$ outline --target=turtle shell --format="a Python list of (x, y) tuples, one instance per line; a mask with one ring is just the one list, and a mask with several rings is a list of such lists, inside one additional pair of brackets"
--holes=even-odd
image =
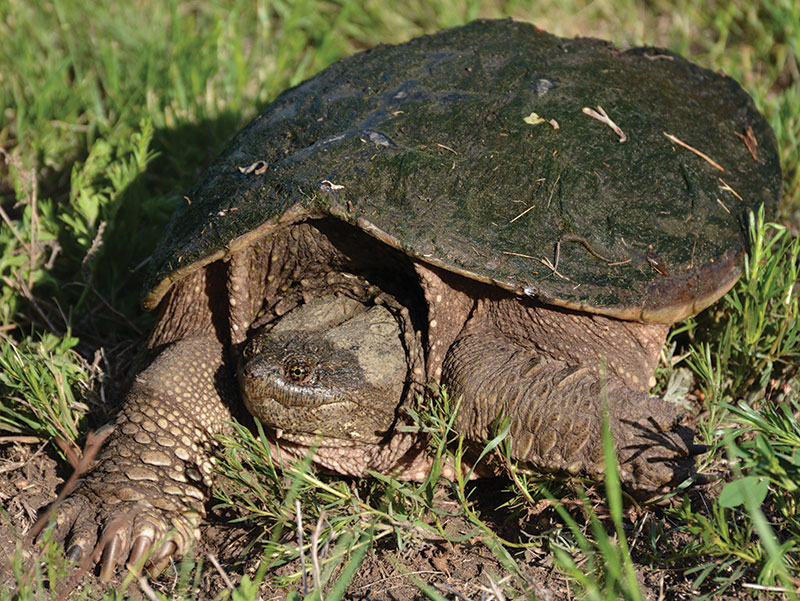
[(697, 312), (723, 295), (738, 278), (747, 236), (747, 215), (763, 204), (771, 217), (779, 201), (781, 174), (773, 131), (736, 80), (703, 68), (667, 50), (647, 47), (623, 51), (606, 42), (590, 38), (561, 39), (522, 22), (480, 21), (394, 46), (379, 46), (341, 61), (282, 94), (234, 138), (177, 210), (154, 257), (147, 307), (154, 307), (174, 281), (212, 261), (222, 259), (278, 226), (309, 217), (330, 215), (345, 220), (419, 260), (553, 304), (628, 319), (668, 323)]

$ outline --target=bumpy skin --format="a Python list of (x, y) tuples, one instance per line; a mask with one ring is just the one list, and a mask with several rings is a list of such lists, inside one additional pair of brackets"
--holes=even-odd
[(108, 581), (119, 562), (135, 564), (144, 557), (151, 572), (159, 573), (171, 556), (182, 556), (199, 534), (198, 527), (211, 486), (216, 435), (225, 431), (239, 400), (232, 369), (228, 364), (227, 298), (224, 294), (229, 278), (224, 265), (212, 265), (178, 282), (161, 308), (161, 317), (148, 343), (149, 365), (136, 376), (124, 400), (113, 431), (93, 468), (81, 479), (75, 491), (56, 508), (55, 540), (63, 540), (69, 557), (76, 561), (90, 552), (102, 566), (100, 578)]
[[(512, 456), (538, 470), (583, 473), (602, 478), (604, 463), (602, 444), (603, 412), (607, 411), (621, 466), (621, 477), (629, 491), (648, 497), (689, 474), (692, 431), (679, 426), (676, 406), (646, 393), (667, 330), (665, 326), (639, 324), (549, 307), (418, 264), (430, 306), (428, 369), (462, 402), (454, 427), (469, 440), (482, 441), (492, 436), (491, 425), (501, 414), (511, 419), (510, 439)], [(376, 430), (372, 411), (388, 397), (376, 395), (361, 371), (352, 342), (344, 342), (340, 351), (332, 351), (329, 341), (341, 326), (320, 329), (300, 325), (309, 321), (306, 317), (280, 335), (261, 334), (256, 337), (239, 369), (240, 384), (250, 411), (264, 422), (292, 433), (306, 431), (322, 437), (326, 446), (346, 445), (345, 441), (367, 441)], [(317, 301), (297, 311), (304, 316), (335, 301)], [(303, 370), (302, 379), (293, 377), (292, 367), (301, 355), (308, 370)], [(385, 423), (394, 417), (391, 402), (384, 406)], [(312, 403), (323, 419), (313, 415)]]
[(566, 471), (572, 474), (585, 473), (601, 479), (604, 472), (602, 441), (603, 410), (606, 410), (620, 461), (621, 478), (631, 492), (650, 495), (681, 476), (687, 476), (691, 464), (687, 459), (692, 433), (686, 428), (676, 431), (677, 415), (676, 406), (625, 385), (611, 371), (598, 374), (604, 361), (592, 355), (577, 363), (541, 352), (531, 344), (522, 345), (480, 322), (469, 326), (460, 334), (446, 356), (442, 380), (454, 396), (465, 400), (453, 426), (471, 440), (484, 440), (492, 436), (491, 421), (502, 414), (511, 420), (510, 440), (512, 456), (542, 471)]
[[(395, 265), (400, 273), (374, 277), (386, 289), (402, 288), (403, 268), (396, 255), (376, 252), (375, 244), (353, 244), (351, 231), (330, 231), (327, 224), (317, 222), (279, 230), (253, 244), (226, 263), (211, 264), (176, 283), (162, 305), (159, 321), (148, 344), (149, 366), (136, 377), (105, 448), (72, 495), (57, 507), (55, 538), (64, 541), (69, 556), (76, 560), (90, 552), (102, 565), (101, 578), (107, 580), (118, 563), (133, 563), (155, 551), (145, 565), (157, 573), (170, 556), (181, 557), (199, 534), (197, 528), (209, 497), (217, 434), (225, 432), (232, 415), (244, 413), (234, 371), (246, 341), (266, 323), (291, 322), (292, 310), (326, 293), (349, 299), (357, 306), (386, 307), (381, 319), (365, 321), (368, 328), (385, 328), (389, 314), (394, 321), (390, 328), (396, 337), (394, 353), (401, 352), (403, 364), (390, 387), (396, 397), (390, 403), (373, 403), (385, 408), (379, 430), (391, 427), (401, 394), (418, 395), (423, 378), (422, 349), (405, 300), (403, 304), (355, 273), (375, 274), (376, 267)], [(420, 441), (411, 434), (396, 434), (364, 445), (341, 439), (318, 452), (318, 462), (332, 470), (362, 476), (370, 469), (391, 473), (395, 466), (418, 477), (424, 472)], [(287, 453), (304, 456), (318, 436), (297, 411), (287, 419), (297, 426), (281, 441)], [(163, 535), (170, 541), (165, 545), (157, 546)], [(364, 256), (349, 258), (360, 249)], [(417, 374), (409, 380), (405, 373)]]
[(552, 307), (524, 299), (487, 286), (480, 285), (441, 270), (420, 265), (417, 269), (436, 324), (428, 368), (431, 376), (441, 380), (454, 396), (464, 398), (454, 426), (470, 440), (483, 440), (491, 436), (490, 423), (501, 414), (511, 419), (511, 455), (539, 470), (589, 474), (602, 478), (604, 467), (602, 445), (603, 412), (607, 412), (620, 463), (621, 478), (630, 492), (647, 498), (690, 474), (693, 432), (678, 424), (677, 407), (647, 393), (669, 327), (657, 324), (641, 324)]
[[(382, 306), (366, 307), (353, 299), (324, 297), (295, 310), (267, 331), (254, 334), (244, 349), (238, 372), (238, 377), (243, 400), (251, 414), (262, 422), (288, 432), (324, 433), (324, 437), (377, 444), (385, 439), (395, 420), (395, 411), (402, 396), (408, 367), (399, 327), (391, 313)], [(347, 311), (325, 311), (321, 317), (318, 308), (341, 307), (346, 304)]]
[(117, 562), (128, 559), (133, 565), (153, 550), (149, 563), (157, 571), (173, 552), (181, 556), (198, 535), (197, 529), (212, 482), (214, 436), (224, 430), (232, 415), (223, 396), (232, 394), (228, 369), (223, 363), (223, 346), (212, 337), (202, 336), (180, 340), (165, 348), (147, 369), (137, 376), (116, 422), (116, 430), (97, 459), (97, 465), (59, 509), (56, 537), (70, 539), (68, 555), (75, 560), (94, 549), (100, 532), (107, 539), (102, 556), (104, 567), (101, 576), (107, 578)]
[[(403, 403), (414, 402), (425, 380), (439, 380), (463, 401), (454, 425), (470, 440), (480, 442), (490, 435), (490, 424), (501, 414), (512, 418), (511, 454), (535, 469), (602, 476), (601, 427), (605, 395), (626, 488), (644, 495), (659, 491), (690, 472), (690, 430), (677, 428), (674, 406), (646, 393), (668, 327), (639, 324), (550, 307), (397, 255), (363, 234), (312, 221), (269, 234), (226, 264), (215, 263), (174, 285), (151, 342), (153, 360), (135, 381), (123, 405), (116, 428), (94, 469), (58, 510), (56, 538), (64, 540), (71, 558), (93, 552), (102, 565), (101, 578), (108, 579), (117, 563), (138, 561), (153, 551), (147, 565), (157, 572), (171, 556), (182, 556), (196, 537), (212, 481), (216, 437), (242, 403), (265, 424), (283, 453), (302, 457), (314, 445), (317, 464), (340, 473), (361, 476), (372, 470), (407, 479), (424, 479), (429, 467), (424, 438), (394, 430), (404, 418)], [(392, 265), (397, 273), (378, 275), (373, 265)]]

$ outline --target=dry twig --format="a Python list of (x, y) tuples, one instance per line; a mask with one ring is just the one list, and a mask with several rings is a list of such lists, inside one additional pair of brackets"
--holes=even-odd
[(78, 457), (72, 448), (58, 438), (56, 441), (75, 470), (63, 487), (57, 498), (32, 528), (26, 537), (28, 545), (41, 532), (48, 523), (50, 516), (64, 498), (71, 494), (77, 484), (78, 478), (87, 471), (93, 460), (102, 447), (103, 443), (113, 431), (113, 427), (106, 426), (88, 434), (82, 455)]
[(560, 257), (560, 249), (562, 243), (571, 242), (579, 243), (584, 246), (589, 253), (598, 259), (608, 264), (613, 264), (615, 260), (608, 259), (601, 255), (594, 249), (586, 238), (575, 234), (566, 233), (560, 237), (556, 244), (554, 266), (553, 264), (554, 271), (557, 269)]
[(217, 571), (225, 582), (226, 586), (230, 591), (234, 591), (234, 586), (228, 574), (223, 568), (219, 562), (218, 559), (214, 553), (208, 553), (207, 555), (209, 559)]

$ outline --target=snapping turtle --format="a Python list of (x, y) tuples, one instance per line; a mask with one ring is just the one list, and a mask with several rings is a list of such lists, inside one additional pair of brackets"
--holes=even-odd
[(424, 438), (395, 427), (409, 420), (403, 408), (419, 398), (427, 382), (438, 381), (462, 401), (454, 427), (472, 441), (484, 440), (498, 414), (511, 418), (511, 453), (533, 469), (602, 475), (601, 422), (606, 402), (625, 487), (642, 494), (662, 491), (692, 471), (692, 432), (680, 424), (675, 406), (647, 393), (669, 325), (711, 305), (736, 282), (745, 245), (747, 213), (762, 204), (773, 213), (779, 196), (780, 171), (773, 132), (736, 82), (659, 48), (621, 50), (597, 39), (559, 39), (524, 23), (484, 20), (396, 46), (381, 46), (345, 59), (280, 96), (235, 138), (177, 210), (152, 261), (152, 280), (143, 304), (161, 315), (148, 344), (148, 365), (134, 380), (104, 451), (75, 492), (59, 507), (56, 533), (74, 559), (91, 550), (105, 528), (101, 577), (108, 577), (117, 562), (140, 559), (172, 528), (171, 540), (149, 559), (154, 567), (183, 552), (196, 536), (213, 476), (215, 438), (242, 406), (263, 423), (280, 453), (304, 456), (314, 444), (317, 464), (354, 477), (375, 470), (402, 478), (423, 478), (429, 465)]

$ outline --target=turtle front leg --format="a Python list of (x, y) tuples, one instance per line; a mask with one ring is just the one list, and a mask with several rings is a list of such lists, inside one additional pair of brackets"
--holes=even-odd
[[(102, 563), (100, 578), (107, 582), (118, 563), (136, 563), (152, 552), (147, 564), (153, 573), (162, 570), (171, 556), (180, 557), (199, 536), (198, 523), (205, 514), (204, 506), (212, 481), (214, 436), (223, 430), (231, 415), (226, 399), (232, 394), (233, 381), (223, 360), (223, 347), (215, 338), (205, 336), (180, 340), (167, 347), (135, 380), (118, 416), (115, 429), (90, 472), (81, 480), (75, 491), (56, 508), (55, 539), (64, 541), (68, 556), (76, 561), (87, 553), (94, 553), (93, 560)], [(103, 546), (93, 551), (99, 540)]]
[(572, 474), (584, 473), (600, 478), (604, 471), (602, 432), (604, 385), (610, 425), (619, 459), (621, 479), (626, 488), (637, 495), (650, 496), (685, 478), (694, 464), (690, 456), (692, 431), (679, 425), (676, 407), (664, 400), (630, 388), (614, 379), (602, 382), (595, 365), (569, 363), (536, 350), (534, 346), (524, 347), (486, 328), (468, 326), (453, 343), (444, 360), (442, 381), (454, 397), (462, 396), (461, 408), (455, 422), (456, 430), (473, 440), (484, 440), (491, 436), (490, 425), (501, 414), (511, 419), (511, 456), (544, 471), (566, 471)]

